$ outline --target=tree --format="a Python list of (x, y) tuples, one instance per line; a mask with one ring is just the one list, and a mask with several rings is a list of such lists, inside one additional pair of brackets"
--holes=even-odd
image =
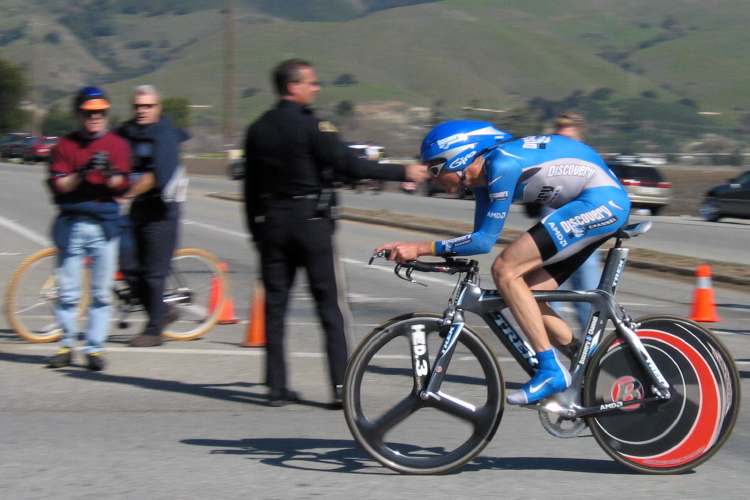
[(68, 109), (62, 109), (57, 105), (53, 105), (44, 118), (41, 126), (43, 135), (54, 136), (63, 136), (71, 132), (76, 129), (78, 125), (74, 116)]
[(23, 68), (1, 58), (0, 59), (0, 133), (6, 133), (16, 131), (25, 126), (30, 118), (30, 114), (19, 107), (20, 103), (24, 98), (28, 91), (28, 85)]
[(187, 98), (175, 97), (170, 97), (162, 100), (163, 113), (169, 117), (175, 127), (184, 128), (188, 128), (191, 123), (190, 116), (189, 101)]
[(352, 117), (355, 113), (355, 105), (351, 101), (347, 100), (343, 100), (338, 103), (335, 108), (336, 113), (342, 118), (347, 118)]
[(332, 82), (333, 86), (343, 86), (354, 85), (358, 83), (354, 76), (348, 73), (345, 73), (340, 75)]

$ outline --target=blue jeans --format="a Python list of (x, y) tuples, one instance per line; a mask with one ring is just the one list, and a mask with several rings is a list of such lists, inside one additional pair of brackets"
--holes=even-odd
[[(602, 271), (601, 266), (601, 259), (598, 249), (558, 288), (562, 290), (571, 290), (586, 291), (594, 289), (599, 285)], [(550, 304), (558, 315), (562, 315), (562, 308), (563, 304), (572, 304), (575, 310), (578, 321), (582, 330), (586, 328), (589, 317), (591, 307), (589, 303), (582, 302), (552, 303)]]
[(90, 258), (91, 301), (88, 310), (88, 325), (85, 331), (85, 352), (90, 353), (103, 350), (103, 344), (107, 338), (111, 309), (111, 296), (113, 275), (116, 269), (119, 238), (115, 237), (107, 240), (99, 222), (89, 217), (80, 217), (72, 223), (67, 249), (60, 250), (56, 272), (60, 289), (58, 300), (55, 306), (55, 313), (63, 331), (61, 343), (64, 347), (72, 347), (77, 337), (77, 321), (78, 307), (81, 296), (81, 280), (84, 258)]

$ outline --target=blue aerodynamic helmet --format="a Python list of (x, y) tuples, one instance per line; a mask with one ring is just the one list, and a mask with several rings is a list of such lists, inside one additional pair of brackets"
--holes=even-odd
[(479, 153), (497, 143), (512, 138), (511, 134), (497, 128), (490, 123), (466, 120), (457, 120), (442, 123), (431, 130), (424, 139), (421, 146), (421, 163), (428, 163), (443, 159), (443, 163), (438, 163), (430, 167), (430, 173), (436, 177), (443, 168), (449, 171), (460, 171), (466, 168)]

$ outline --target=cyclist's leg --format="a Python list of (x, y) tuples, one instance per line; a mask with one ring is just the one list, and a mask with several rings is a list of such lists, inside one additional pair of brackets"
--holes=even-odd
[[(523, 277), (529, 275), (531, 285), (540, 288), (556, 288), (557, 284), (545, 270), (540, 269), (543, 264), (542, 256), (538, 246), (529, 233), (524, 233), (504, 250), (493, 263), (492, 272), (495, 282), (519, 325), (526, 335), (531, 345), (537, 353), (539, 367), (532, 379), (517, 391), (509, 395), (506, 400), (510, 404), (526, 404), (534, 402), (566, 389), (570, 385), (571, 377), (568, 371), (557, 358), (546, 329), (540, 306), (533, 296), (529, 285)], [(563, 330), (562, 334), (570, 329), (560, 321), (558, 326)], [(554, 314), (546, 304), (545, 311), (549, 314)], [(572, 331), (566, 337), (572, 339)]]
[[(542, 256), (536, 243), (529, 233), (524, 233), (513, 242), (497, 257), (492, 266), (492, 275), (496, 285), (507, 302), (512, 313), (521, 328), (527, 336), (532, 347), (538, 352), (551, 349), (552, 345), (547, 335), (539, 305), (532, 295), (530, 286), (525, 279), (526, 275), (542, 267), (543, 263)], [(531, 284), (542, 288), (547, 282), (540, 273)]]

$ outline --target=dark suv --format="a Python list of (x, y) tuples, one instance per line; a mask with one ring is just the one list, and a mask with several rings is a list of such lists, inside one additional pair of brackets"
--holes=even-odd
[(21, 158), (22, 150), (26, 144), (30, 134), (22, 133), (8, 133), (0, 141), (0, 158)]
[(635, 209), (642, 208), (649, 209), (652, 214), (656, 215), (672, 201), (672, 183), (666, 180), (658, 168), (642, 163), (637, 159), (626, 159), (617, 159), (607, 162), (607, 165), (617, 177), (626, 190), (631, 202), (631, 207)]
[(725, 216), (744, 218), (750, 218), (750, 170), (735, 178), (729, 179), (727, 184), (712, 187), (707, 192), (704, 199), (699, 208), (701, 215), (709, 221), (716, 221)]

